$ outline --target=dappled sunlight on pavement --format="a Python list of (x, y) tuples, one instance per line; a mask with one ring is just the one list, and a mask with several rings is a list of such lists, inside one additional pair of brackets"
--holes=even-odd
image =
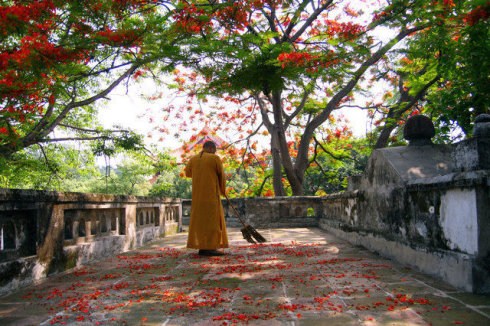
[(410, 269), (405, 268), (317, 229), (311, 228), (257, 230), (268, 239), (267, 243), (254, 245), (242, 240), (240, 230), (229, 229), (230, 247), (222, 257), (200, 257), (195, 250), (185, 249), (186, 233), (160, 239), (136, 251), (129, 252), (53, 277), (38, 285), (27, 288), (0, 299), (0, 325), (268, 325), (466, 325), (490, 325), (490, 296), (478, 296), (461, 292), (443, 283)]

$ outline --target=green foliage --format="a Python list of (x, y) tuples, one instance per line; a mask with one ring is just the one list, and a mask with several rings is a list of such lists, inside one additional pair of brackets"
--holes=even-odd
[(93, 185), (91, 192), (126, 195), (136, 195), (143, 196), (148, 195), (151, 186), (149, 181), (154, 171), (152, 164), (149, 158), (141, 154), (132, 153), (130, 156), (126, 156), (116, 167), (110, 170), (110, 173), (97, 180)]
[(56, 144), (52, 144), (44, 147), (33, 147), (15, 153), (7, 159), (1, 157), (0, 168), (0, 187), (8, 188), (50, 190), (65, 192), (75, 192), (98, 193), (129, 195), (148, 195), (151, 187), (149, 180), (154, 174), (153, 161), (143, 153), (123, 151), (118, 151), (119, 155), (114, 155), (113, 159), (119, 161), (115, 167), (110, 166), (104, 167), (98, 166), (96, 158), (90, 149), (83, 149), (83, 145), (78, 147)]
[(160, 172), (156, 181), (152, 186), (149, 192), (149, 196), (157, 196), (175, 198), (191, 198), (191, 179), (187, 178), (183, 178), (180, 174), (180, 167), (175, 167), (169, 170), (165, 170)]
[(97, 156), (113, 156), (117, 153), (123, 151), (140, 151), (144, 150), (144, 144), (143, 137), (133, 132), (124, 132), (119, 135), (115, 135), (111, 132), (106, 131), (103, 136), (99, 139), (91, 143), (93, 153)]
[(253, 92), (263, 92), (267, 94), (273, 91), (281, 90), (285, 87), (284, 72), (277, 62), (277, 58), (286, 48), (290, 48), (289, 44), (281, 44), (276, 46), (268, 45), (263, 45), (260, 49), (261, 52), (254, 55), (252, 51), (248, 58), (244, 58), (242, 65), (235, 70), (230, 72), (230, 77), (227, 79), (225, 75), (224, 81), (219, 81), (228, 84), (228, 88), (240, 94), (244, 90), (249, 90)]
[[(471, 135), (473, 121), (478, 114), (490, 112), (490, 63), (488, 59), (490, 55), (490, 18), (478, 15), (479, 11), (490, 12), (490, 4), (478, 1), (454, 1), (455, 5), (450, 11), (442, 7), (439, 22), (423, 32), (419, 33), (410, 39), (408, 57), (410, 63), (404, 67), (404, 71), (412, 73), (407, 81), (407, 86), (411, 87), (413, 92), (422, 87), (436, 75), (440, 77), (439, 81), (428, 90), (425, 99), (423, 112), (433, 117), (440, 138), (450, 142), (455, 128), (460, 128), (465, 135)], [(417, 73), (423, 67), (424, 74)]]
[(78, 148), (66, 146), (62, 146), (58, 144), (53, 144), (41, 147), (33, 147), (16, 153), (7, 159), (5, 158), (0, 158), (0, 187), (8, 188), (83, 192), (90, 192), (92, 181), (102, 176), (95, 165), (95, 158), (89, 151), (85, 151)]
[(305, 195), (324, 195), (344, 191), (347, 187), (347, 177), (362, 174), (366, 166), (371, 150), (367, 139), (362, 139), (348, 138), (346, 139), (341, 139), (328, 142), (322, 144), (323, 148), (329, 151), (319, 150), (314, 162), (306, 171), (304, 183)]
[(153, 179), (153, 183), (149, 192), (149, 196), (157, 196), (175, 198), (191, 198), (191, 179), (184, 177), (184, 171), (183, 173), (184, 165), (177, 165), (175, 158), (164, 152), (158, 154), (153, 164), (155, 173)]

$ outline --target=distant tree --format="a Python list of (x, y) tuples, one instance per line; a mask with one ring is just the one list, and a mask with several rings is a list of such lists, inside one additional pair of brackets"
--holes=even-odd
[(358, 139), (351, 137), (327, 142), (323, 140), (319, 140), (315, 138), (315, 149), (312, 158), (312, 162), (305, 175), (305, 195), (315, 195), (319, 196), (334, 193), (345, 191), (348, 185), (348, 177), (362, 174), (366, 166), (372, 148), (366, 139)]
[(11, 154), (8, 159), (0, 156), (0, 188), (30, 189), (64, 191), (88, 192), (94, 180), (101, 178), (101, 175), (95, 163), (95, 156), (88, 150), (79, 147), (56, 144), (49, 144), (45, 145), (39, 145)]
[(89, 192), (114, 194), (127, 195), (134, 195), (145, 196), (149, 194), (151, 186), (150, 180), (155, 171), (152, 160), (151, 158), (141, 153), (136, 153), (134, 152), (130, 154), (126, 153), (121, 161), (116, 163), (110, 170), (103, 168), (104, 172), (100, 178), (94, 182)]
[(184, 166), (181, 164), (177, 164), (176, 159), (166, 152), (162, 152), (155, 157), (153, 165), (154, 167), (154, 174), (151, 188), (149, 192), (149, 196), (158, 196), (176, 198), (191, 198), (191, 180), (187, 178), (184, 178), (183, 172)]
[(149, 196), (158, 196), (174, 198), (182, 198), (191, 199), (191, 180), (186, 178), (182, 177), (178, 168), (174, 168), (174, 169), (163, 171), (160, 173), (156, 181), (152, 186), (149, 192)]

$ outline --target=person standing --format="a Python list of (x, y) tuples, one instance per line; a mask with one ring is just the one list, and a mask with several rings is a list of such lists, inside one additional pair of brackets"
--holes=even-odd
[(211, 141), (206, 141), (201, 152), (191, 157), (185, 168), (185, 176), (192, 178), (192, 198), (190, 222), (187, 243), (187, 248), (198, 249), (199, 255), (206, 256), (220, 256), (224, 254), (219, 248), (229, 248), (228, 239), (223, 208), (221, 202), (220, 195), (225, 196), (225, 179), (224, 172), (221, 160), (216, 154), (216, 144)]

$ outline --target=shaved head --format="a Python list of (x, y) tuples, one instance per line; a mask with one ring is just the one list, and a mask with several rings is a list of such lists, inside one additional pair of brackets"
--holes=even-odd
[(206, 141), (203, 145), (203, 150), (206, 151), (204, 152), (215, 153), (217, 148), (216, 149), (216, 144), (212, 141)]

